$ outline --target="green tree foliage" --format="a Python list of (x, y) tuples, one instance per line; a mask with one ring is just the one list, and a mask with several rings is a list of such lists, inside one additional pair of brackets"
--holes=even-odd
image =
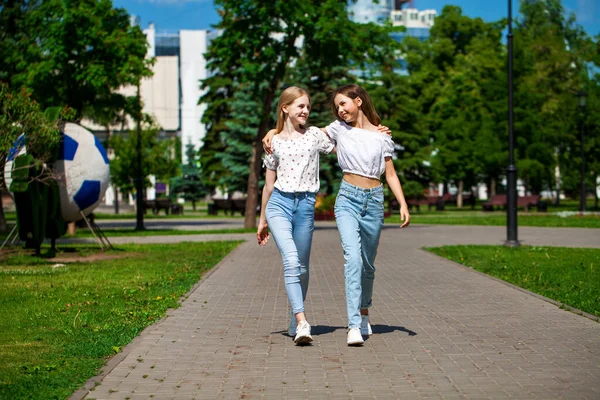
[[(242, 169), (247, 173), (245, 227), (255, 227), (262, 148), (260, 141), (268, 129), (274, 125), (273, 106), (287, 77), (295, 76), (292, 71), (296, 65), (309, 73), (308, 77), (317, 84), (306, 89), (311, 90), (317, 87), (322, 90), (335, 78), (345, 77), (350, 66), (357, 68), (366, 67), (366, 61), (377, 62), (377, 54), (383, 54), (389, 38), (379, 26), (353, 24), (348, 20), (345, 3), (334, 0), (294, 2), (276, 2), (264, 0), (217, 0), (215, 5), (219, 8), (222, 19), (217, 28), (222, 29), (221, 35), (213, 40), (206, 55), (208, 67), (216, 73), (202, 83), (208, 93), (200, 100), (208, 105), (202, 121), (208, 124), (208, 130), (203, 150), (204, 170), (204, 182), (213, 181), (217, 185), (232, 184), (226, 176), (233, 166), (222, 162), (224, 154), (231, 154), (227, 162), (238, 163), (246, 157), (247, 161)], [(241, 113), (240, 108), (247, 110), (247, 114)], [(297, 85), (303, 82), (293, 81)]]
[[(466, 190), (473, 185), (484, 182), (488, 185), (490, 194), (496, 194), (495, 183), (503, 179), (508, 161), (508, 135), (507, 112), (506, 45), (502, 43), (501, 32), (504, 22), (488, 23), (464, 16), (459, 7), (447, 6), (437, 18), (429, 39), (421, 42), (415, 38), (405, 38), (403, 46), (410, 75), (387, 80), (385, 86), (390, 87), (388, 99), (402, 84), (416, 106), (411, 107), (410, 99), (399, 98), (394, 101), (406, 104), (418, 121), (400, 127), (403, 137), (396, 142), (403, 146), (412, 140), (403, 132), (408, 127), (414, 130), (421, 153), (408, 153), (408, 160), (414, 160), (411, 167), (414, 178), (424, 183), (429, 181), (451, 183)], [(586, 178), (592, 187), (597, 167), (592, 167), (597, 144), (595, 124), (597, 109), (591, 106), (598, 91), (598, 43), (587, 36), (575, 22), (574, 16), (566, 16), (560, 0), (523, 0), (515, 33), (514, 66), (516, 158), (519, 178), (529, 192), (538, 193), (545, 189), (554, 189), (554, 174), (556, 165), (560, 167), (564, 189), (569, 193), (577, 194), (580, 166), (578, 122), (580, 118), (576, 95), (581, 88), (588, 91), (590, 103), (585, 115), (586, 137), (586, 160), (591, 164)], [(396, 130), (394, 119), (405, 120), (398, 108), (392, 109), (390, 126)], [(422, 161), (431, 166), (428, 174), (424, 170)]]
[[(151, 187), (150, 175), (154, 175), (158, 181), (168, 182), (171, 177), (177, 175), (178, 163), (174, 156), (176, 143), (175, 139), (159, 139), (157, 127), (146, 123), (142, 130), (142, 175), (144, 179), (144, 188)], [(113, 135), (109, 140), (109, 147), (114, 150), (114, 158), (111, 162), (111, 183), (120, 189), (122, 193), (130, 193), (134, 191), (137, 167), (137, 133), (133, 131), (126, 135)]]
[(196, 202), (206, 196), (207, 192), (201, 180), (201, 171), (198, 153), (193, 144), (189, 143), (186, 146), (186, 155), (188, 162), (180, 166), (181, 171), (181, 175), (170, 180), (170, 187), (169, 191), (172, 198), (179, 196), (183, 197), (187, 201), (191, 201), (192, 203), (193, 210), (196, 211)]
[(462, 203), (462, 191), (478, 183), (486, 172), (492, 176), (499, 176), (498, 160), (492, 156), (499, 154), (502, 149), (498, 137), (503, 136), (500, 113), (505, 110), (498, 102), (498, 82), (502, 82), (501, 71), (504, 55), (501, 45), (501, 23), (484, 23), (479, 17), (474, 19), (463, 15), (460, 7), (446, 6), (437, 18), (429, 39), (423, 42), (411, 37), (406, 38), (404, 43), (410, 75), (406, 80), (411, 87), (413, 94), (417, 94), (413, 113), (415, 117), (422, 116), (422, 121), (413, 125), (415, 140), (411, 141), (425, 151), (429, 152), (429, 156), (422, 151), (413, 153), (413, 168), (418, 171), (423, 169), (417, 159), (428, 160), (431, 167), (430, 174), (418, 174), (438, 181), (455, 183), (459, 188), (458, 205)]
[[(38, 103), (33, 100), (25, 91), (12, 92), (7, 84), (0, 82), (0, 169), (2, 173), (0, 177), (0, 189), (6, 188), (4, 172), (6, 160), (13, 145), (21, 134), (25, 133), (27, 151), (34, 157), (35, 163), (41, 166), (52, 161), (60, 139), (60, 133), (58, 127), (60, 120), (68, 114), (68, 110), (60, 110), (56, 118), (50, 119), (42, 112)], [(6, 231), (6, 223), (2, 205), (0, 201), (0, 231)]]
[(126, 98), (115, 92), (120, 87), (127, 84), (136, 84), (142, 76), (151, 76), (151, 60), (146, 58), (147, 41), (139, 27), (130, 25), (129, 17), (125, 9), (114, 9), (111, 0), (46, 0), (42, 1), (0, 0), (0, 20), (7, 28), (0, 36), (0, 76), (17, 88), (25, 87), (43, 108), (57, 105), (70, 107), (75, 110), (76, 118), (89, 117), (103, 124), (114, 121), (128, 103)]
[(536, 192), (553, 185), (554, 168), (557, 162), (564, 167), (569, 167), (568, 159), (575, 159), (571, 151), (578, 136), (577, 122), (578, 118), (576, 93), (585, 86), (587, 79), (587, 64), (590, 60), (592, 43), (580, 26), (576, 25), (574, 15), (566, 16), (560, 0), (549, 0), (537, 1), (525, 0), (521, 2), (520, 16), (515, 33), (515, 133), (517, 137), (517, 165), (519, 176), (531, 191)]

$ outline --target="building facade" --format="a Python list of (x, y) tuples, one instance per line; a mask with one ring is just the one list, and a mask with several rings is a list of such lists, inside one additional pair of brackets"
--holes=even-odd
[[(186, 147), (190, 143), (197, 149), (201, 148), (206, 132), (205, 125), (200, 121), (206, 106), (198, 103), (204, 92), (201, 88), (201, 81), (209, 76), (204, 55), (210, 42), (217, 32), (209, 30), (181, 30), (177, 32), (158, 32), (153, 24), (149, 24), (148, 28), (143, 30), (148, 42), (147, 58), (154, 58), (153, 75), (140, 81), (140, 94), (144, 113), (150, 115), (160, 127), (159, 135), (163, 138), (177, 137), (181, 139), (182, 164), (187, 162)], [(125, 123), (115, 126), (100, 126), (88, 120), (83, 120), (82, 125), (88, 128), (101, 140), (107, 139), (109, 135), (127, 133), (136, 130), (136, 122), (128, 118)], [(165, 184), (157, 184), (147, 190), (146, 195), (147, 199), (154, 199), (158, 188), (164, 188)], [(136, 96), (137, 87), (128, 86), (119, 89), (119, 93), (129, 96)], [(105, 204), (114, 204), (114, 190), (110, 187), (105, 196)], [(139, 23), (136, 17), (131, 18), (132, 23)]]
[[(201, 148), (206, 132), (205, 125), (200, 121), (206, 106), (197, 103), (204, 92), (200, 87), (201, 81), (209, 76), (204, 56), (209, 44), (217, 32), (208, 30), (182, 30), (175, 33), (167, 32), (157, 32), (154, 25), (150, 24), (144, 31), (149, 45), (147, 57), (154, 58), (153, 76), (143, 79), (140, 84), (140, 95), (143, 106), (143, 112), (152, 116), (161, 129), (161, 137), (172, 137), (176, 136), (181, 138), (183, 163), (187, 162), (185, 153), (186, 145), (191, 144), (197, 149)], [(135, 121), (129, 119), (124, 125), (105, 127), (83, 120), (82, 124), (90, 129), (102, 140), (110, 134), (117, 134), (135, 129)], [(133, 87), (122, 87), (119, 92), (128, 96), (135, 96), (137, 88)]]
[[(359, 23), (377, 23), (379, 24), (390, 23), (394, 26), (402, 26), (406, 28), (406, 32), (395, 32), (390, 35), (397, 41), (400, 42), (407, 36), (414, 37), (422, 41), (429, 38), (431, 28), (434, 24), (437, 13), (434, 9), (420, 11), (412, 6), (412, 1), (404, 0), (380, 0), (377, 4), (372, 0), (357, 0), (356, 2), (349, 0), (348, 5), (349, 18), (353, 21)], [(404, 60), (402, 57), (397, 60), (399, 66), (394, 72), (405, 75), (409, 73)], [(353, 71), (360, 75), (362, 71)], [(402, 7), (408, 3), (408, 7), (404, 8)]]

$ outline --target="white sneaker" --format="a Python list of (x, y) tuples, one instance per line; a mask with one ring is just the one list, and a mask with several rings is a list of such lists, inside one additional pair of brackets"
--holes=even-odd
[(310, 324), (305, 320), (304, 320), (299, 323), (297, 327), (297, 331), (295, 336), (294, 341), (297, 344), (304, 344), (312, 342), (311, 329)]
[(363, 336), (368, 336), (372, 335), (372, 330), (371, 326), (369, 322), (369, 316), (367, 315), (361, 315), (361, 328), (360, 328), (362, 337)]
[(288, 330), (288, 335), (291, 337), (295, 337), (296, 335), (297, 326), (297, 322), (296, 318), (291, 309), (290, 310), (290, 320)]
[(362, 346), (364, 342), (364, 340), (362, 337), (360, 328), (352, 328), (348, 330), (347, 339), (347, 344), (350, 346)]

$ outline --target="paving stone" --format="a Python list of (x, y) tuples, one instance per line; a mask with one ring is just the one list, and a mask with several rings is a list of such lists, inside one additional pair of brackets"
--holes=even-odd
[[(124, 349), (125, 358), (110, 370), (88, 398), (163, 398), (225, 399), (230, 398), (282, 399), (311, 398), (317, 399), (400, 398), (415, 399), (582, 398), (596, 399), (600, 397), (600, 323), (563, 310), (537, 297), (422, 250), (421, 246), (436, 246), (448, 244), (502, 244), (506, 228), (489, 227), (415, 225), (407, 229), (388, 226), (383, 231), (376, 263), (377, 270), (371, 319), (374, 333), (361, 348), (351, 348), (346, 345), (346, 325), (342, 252), (335, 224), (319, 222), (315, 231), (311, 257), (311, 275), (306, 311), (313, 328), (313, 346), (297, 347), (287, 335), (288, 310), (280, 257), (273, 242), (262, 248), (256, 245), (253, 234), (126, 238), (113, 242), (160, 243), (215, 240), (229, 238), (246, 240), (201, 281), (177, 310), (171, 310), (166, 318), (144, 331), (136, 342)], [(600, 229), (542, 228), (519, 228), (520, 239), (526, 244), (583, 247), (600, 247)]]

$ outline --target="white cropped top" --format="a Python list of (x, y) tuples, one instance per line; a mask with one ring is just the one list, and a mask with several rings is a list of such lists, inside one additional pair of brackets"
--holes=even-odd
[(302, 137), (294, 139), (281, 139), (280, 135), (274, 135), (271, 145), (272, 153), (265, 155), (263, 164), (266, 168), (277, 171), (277, 177), (274, 187), (283, 192), (308, 192), (317, 193), (320, 187), (319, 174), (319, 152), (330, 153), (333, 149), (334, 145), (325, 133), (315, 126), (307, 128)]
[(337, 152), (338, 162), (343, 171), (371, 178), (379, 179), (385, 171), (385, 157), (393, 157), (394, 149), (394, 143), (389, 135), (350, 126), (342, 121), (336, 120), (326, 127), (327, 134), (337, 145)]

